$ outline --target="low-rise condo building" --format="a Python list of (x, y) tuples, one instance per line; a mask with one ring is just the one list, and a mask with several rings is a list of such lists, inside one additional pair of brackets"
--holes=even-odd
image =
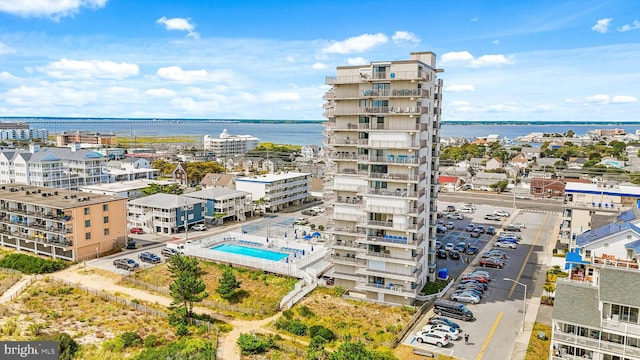
[(257, 147), (259, 143), (259, 138), (249, 135), (230, 135), (225, 128), (218, 138), (216, 138), (206, 135), (204, 137), (204, 150), (212, 151), (216, 154), (217, 158), (222, 159), (226, 157), (230, 157), (243, 154)]
[(195, 224), (204, 223), (206, 211), (206, 201), (200, 199), (178, 195), (170, 194), (159, 193), (129, 201), (127, 204), (129, 228), (141, 228), (144, 232), (168, 234), (177, 233), (185, 230)]
[(267, 174), (248, 177), (239, 177), (235, 179), (236, 185), (236, 190), (250, 192), (254, 201), (260, 201), (260, 205), (264, 211), (274, 213), (282, 210), (287, 207), (294, 205), (299, 205), (310, 201), (311, 197), (310, 190), (311, 174), (307, 173), (287, 172), (288, 173)]

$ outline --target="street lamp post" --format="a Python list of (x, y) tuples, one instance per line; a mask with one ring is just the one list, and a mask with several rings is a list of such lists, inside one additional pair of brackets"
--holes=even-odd
[(503, 280), (510, 281), (516, 284), (520, 285), (524, 287), (523, 302), (523, 316), (522, 331), (526, 330), (525, 329), (525, 324), (526, 304), (526, 299), (527, 289), (527, 285), (510, 278), (503, 278)]

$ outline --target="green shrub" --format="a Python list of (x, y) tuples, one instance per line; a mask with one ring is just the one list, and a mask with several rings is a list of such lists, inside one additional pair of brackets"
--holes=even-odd
[(261, 354), (265, 352), (269, 349), (275, 346), (274, 342), (272, 338), (265, 339), (261, 339), (256, 336), (252, 334), (242, 333), (238, 339), (237, 343), (243, 355)]
[(8, 268), (20, 271), (25, 274), (39, 274), (52, 273), (63, 269), (67, 267), (68, 263), (62, 260), (54, 260), (44, 259), (24, 254), (15, 253), (11, 253), (0, 259), (0, 267)]
[(294, 319), (289, 324), (287, 331), (296, 335), (303, 336), (307, 335), (308, 326), (303, 323), (300, 320)]
[(41, 338), (43, 340), (58, 341), (58, 360), (69, 360), (74, 359), (75, 356), (80, 349), (80, 345), (68, 334), (64, 332)]
[(120, 340), (122, 341), (123, 345), (125, 348), (130, 347), (137, 347), (137, 346), (141, 345), (142, 341), (141, 337), (136, 333), (134, 332), (125, 332), (120, 335)]
[(335, 339), (335, 335), (331, 330), (324, 327), (320, 325), (314, 325), (309, 328), (309, 335), (312, 339), (317, 337), (321, 337), (327, 341), (331, 341)]
[(144, 347), (147, 348), (151, 348), (155, 347), (159, 344), (159, 340), (156, 334), (149, 334), (144, 340)]
[(189, 330), (187, 326), (184, 324), (178, 324), (176, 328), (176, 335), (179, 336), (185, 336), (189, 334)]
[(307, 318), (312, 317), (316, 314), (308, 307), (309, 306), (303, 305), (299, 307), (298, 312), (301, 316), (305, 317)]
[(290, 319), (292, 319), (294, 315), (293, 311), (290, 309), (286, 310), (284, 310), (282, 314), (285, 318)]
[(207, 340), (197, 339), (183, 338), (177, 341), (168, 342), (164, 346), (150, 347), (146, 348), (132, 359), (141, 360), (174, 359), (215, 359), (216, 348), (212, 342)]

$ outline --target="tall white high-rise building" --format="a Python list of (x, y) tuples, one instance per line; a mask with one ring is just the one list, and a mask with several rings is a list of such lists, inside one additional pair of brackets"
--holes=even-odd
[(330, 182), (328, 197), (333, 206), (329, 230), (333, 236), (329, 258), (334, 267), (331, 272), (336, 285), (349, 289), (350, 296), (397, 304), (413, 304), (425, 283), (436, 279), (435, 259), (437, 178), (439, 160), (440, 116), (442, 81), (437, 78), (436, 55), (431, 52), (410, 53), (410, 60), (372, 62), (368, 65), (338, 67), (336, 76), (326, 78), (326, 84), (333, 87), (325, 94), (326, 139), (329, 155), (328, 178)]

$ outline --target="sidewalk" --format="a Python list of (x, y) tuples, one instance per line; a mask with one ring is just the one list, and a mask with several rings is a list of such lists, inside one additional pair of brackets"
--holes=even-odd
[(23, 275), (21, 279), (3, 293), (0, 297), (0, 304), (3, 304), (9, 302), (15, 298), (20, 295), (20, 293), (26, 289), (34, 280), (34, 276), (30, 275)]
[[(544, 305), (542, 309), (540, 303), (542, 291), (542, 287), (546, 280), (546, 271), (554, 265), (553, 250), (556, 244), (557, 238), (551, 235), (546, 246), (541, 268), (535, 283), (534, 289), (531, 292), (531, 296), (527, 301), (525, 318), (524, 331), (519, 331), (512, 353), (511, 360), (523, 360), (525, 359), (530, 339), (532, 335), (534, 325), (537, 321), (551, 326), (551, 319), (552, 309)], [(553, 227), (551, 234), (557, 234), (559, 230), (559, 221)]]

